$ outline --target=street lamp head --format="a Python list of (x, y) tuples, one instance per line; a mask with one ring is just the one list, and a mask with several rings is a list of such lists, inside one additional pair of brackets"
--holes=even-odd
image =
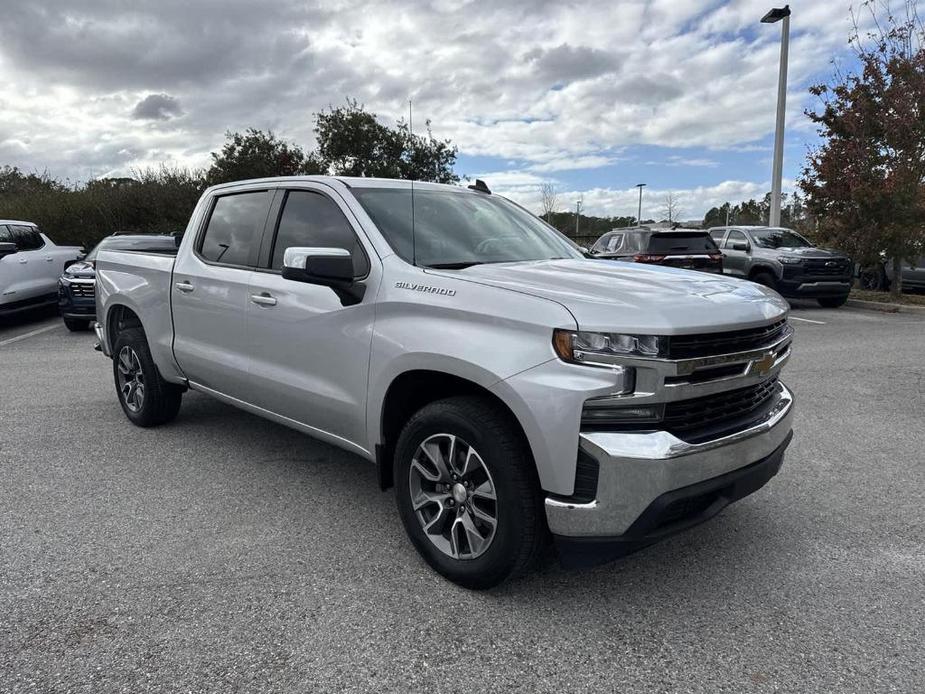
[(643, 183), (639, 183), (638, 185), (637, 183), (635, 187), (641, 188), (646, 186), (648, 184)]
[(761, 20), (762, 23), (775, 23), (791, 15), (789, 5), (786, 5), (782, 8), (772, 8)]

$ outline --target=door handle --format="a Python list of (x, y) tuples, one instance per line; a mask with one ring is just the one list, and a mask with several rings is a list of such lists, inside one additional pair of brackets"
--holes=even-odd
[(19, 261), (20, 264), (26, 264), (28, 263), (28, 259), (24, 258), (20, 258)]
[(275, 306), (277, 303), (277, 299), (265, 292), (261, 294), (250, 295), (250, 298), (253, 303), (263, 306)]
[(184, 293), (189, 293), (194, 291), (194, 286), (187, 282), (176, 282), (175, 285), (176, 289)]
[(48, 262), (53, 262), (53, 260), (54, 260), (52, 256), (46, 256), (45, 259)]

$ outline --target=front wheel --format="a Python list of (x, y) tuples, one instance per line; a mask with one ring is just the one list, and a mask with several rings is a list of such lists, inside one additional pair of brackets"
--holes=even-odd
[(833, 297), (821, 297), (817, 299), (820, 306), (827, 308), (838, 308), (845, 304), (848, 298), (848, 294), (843, 296)]
[(176, 417), (181, 403), (183, 388), (163, 380), (150, 353), (144, 331), (139, 328), (129, 328), (119, 333), (115, 341), (113, 353), (113, 373), (119, 401), (125, 414), (132, 423), (142, 427), (149, 427), (167, 423)]
[(461, 586), (476, 589), (490, 588), (528, 569), (541, 554), (547, 533), (534, 463), (521, 434), (509, 413), (492, 401), (481, 397), (454, 397), (428, 404), (409, 420), (398, 439), (393, 463), (398, 513), (415, 548), (435, 571)]
[(65, 325), (69, 331), (76, 332), (85, 331), (89, 329), (90, 324), (88, 320), (65, 318), (63, 320)]
[(777, 283), (775, 278), (771, 273), (762, 271), (754, 274), (751, 278), (752, 281), (775, 290), (777, 289)]

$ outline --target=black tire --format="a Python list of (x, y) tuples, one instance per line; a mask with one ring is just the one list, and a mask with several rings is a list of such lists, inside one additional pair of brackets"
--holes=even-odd
[(858, 279), (858, 284), (861, 289), (873, 291), (881, 291), (886, 289), (888, 282), (884, 272), (883, 268), (878, 266), (863, 269), (859, 272)]
[[(431, 403), (412, 416), (405, 426), (397, 443), (394, 460), (394, 476), (398, 511), (413, 545), (432, 568), (450, 581), (469, 589), (488, 589), (524, 572), (536, 563), (547, 543), (548, 534), (534, 462), (517, 424), (506, 410), (487, 398), (472, 396), (459, 396)], [(496, 524), (487, 548), (478, 556), (457, 558), (440, 549), (429, 537), (412, 505), (412, 460), (423, 442), (443, 434), (452, 435), (476, 451), (490, 475), (497, 501), (492, 506)], [(454, 514), (464, 513), (462, 506), (475, 504), (471, 498), (453, 510), (437, 502), (438, 514), (447, 512), (451, 534), (455, 531)], [(468, 544), (471, 552), (473, 546), (468, 538), (460, 542)]]
[(759, 271), (750, 277), (752, 281), (775, 290), (777, 289), (777, 283), (773, 274), (766, 271)]
[(833, 297), (821, 297), (817, 299), (820, 306), (827, 308), (838, 308), (845, 304), (848, 298), (848, 294), (843, 296)]
[[(167, 423), (175, 418), (179, 410), (182, 398), (183, 387), (169, 383), (162, 378), (151, 356), (144, 331), (140, 328), (128, 328), (119, 333), (115, 341), (113, 353), (113, 374), (118, 398), (124, 412), (129, 420), (134, 424), (141, 427), (150, 427)], [(131, 360), (133, 376), (132, 382), (136, 384), (134, 391), (138, 395), (138, 385), (142, 385), (140, 398), (133, 397), (125, 372), (120, 371), (120, 365), (124, 366), (123, 356), (135, 355)], [(135, 372), (134, 367), (136, 363), (139, 368)]]
[(74, 332), (79, 332), (88, 330), (90, 326), (90, 322), (82, 319), (78, 319), (64, 318), (63, 321), (68, 330)]

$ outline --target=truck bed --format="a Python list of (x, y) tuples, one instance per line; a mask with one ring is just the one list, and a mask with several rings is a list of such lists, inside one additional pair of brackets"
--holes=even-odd
[[(176, 255), (170, 253), (139, 251), (101, 250), (96, 262), (97, 320), (102, 323), (111, 319), (108, 305), (111, 296), (118, 290), (120, 303), (134, 311), (144, 324), (153, 358), (164, 371), (166, 365), (177, 366), (172, 353), (173, 329), (170, 304), (172, 276)], [(172, 374), (164, 373), (168, 379)]]

